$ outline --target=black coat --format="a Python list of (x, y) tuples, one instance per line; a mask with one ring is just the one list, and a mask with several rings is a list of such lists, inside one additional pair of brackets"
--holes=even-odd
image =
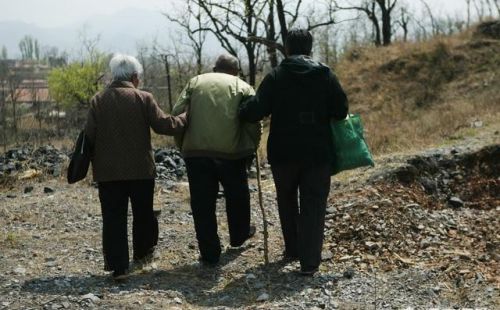
[(329, 123), (331, 119), (344, 119), (348, 112), (348, 105), (347, 98), (335, 75), (328, 67), (305, 56), (292, 56), (282, 61), (280, 65), (265, 77), (258, 89), (256, 96), (249, 99), (242, 104), (239, 112), (242, 119), (253, 122), (258, 121), (267, 116), (271, 115), (270, 131), (267, 148), (268, 154), (268, 160), (270, 164), (289, 162), (310, 162), (320, 164), (330, 161), (333, 145)]

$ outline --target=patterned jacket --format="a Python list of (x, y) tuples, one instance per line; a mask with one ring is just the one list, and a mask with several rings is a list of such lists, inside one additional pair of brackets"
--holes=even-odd
[(174, 135), (182, 132), (186, 124), (185, 114), (177, 117), (165, 114), (159, 107), (152, 94), (136, 89), (131, 82), (115, 81), (104, 90), (94, 96), (91, 102), (85, 129), (89, 142), (93, 148), (92, 165), (94, 180), (98, 182), (124, 180), (151, 179), (155, 177), (155, 166), (152, 149), (150, 127), (158, 134)]

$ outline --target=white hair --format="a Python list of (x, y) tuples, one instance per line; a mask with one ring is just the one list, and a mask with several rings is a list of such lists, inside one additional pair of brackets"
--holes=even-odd
[(112, 73), (113, 80), (126, 81), (130, 81), (133, 75), (136, 74), (139, 76), (143, 74), (143, 67), (135, 57), (127, 55), (119, 54), (115, 54), (110, 61), (109, 65)]

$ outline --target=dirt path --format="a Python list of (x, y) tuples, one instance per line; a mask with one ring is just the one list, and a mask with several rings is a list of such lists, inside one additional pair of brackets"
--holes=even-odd
[[(196, 263), (198, 254), (189, 204), (187, 183), (179, 182), (169, 190), (159, 182), (154, 205), (163, 212), (159, 217), (160, 226), (159, 257), (151, 266), (134, 274), (127, 283), (116, 285), (102, 269), (100, 208), (96, 189), (89, 183), (70, 186), (59, 179), (26, 182), (0, 191), (0, 309), (60, 309), (67, 308), (182, 309), (187, 308), (314, 309), (473, 308), (496, 309), (500, 308), (499, 291), (499, 226), (500, 204), (498, 160), (488, 160), (483, 147), (490, 144), (489, 152), (498, 152), (498, 134), (492, 133), (487, 136), (469, 140), (457, 146), (429, 150), (417, 156), (410, 154), (382, 158), (376, 169), (346, 173), (335, 178), (327, 215), (324, 259), (320, 274), (312, 278), (304, 278), (295, 273), (297, 265), (281, 262), (282, 243), (273, 185), (269, 172), (264, 182), (264, 197), (269, 215), (271, 265), (263, 268), (261, 233), (240, 249), (225, 248), (220, 266), (211, 270)], [(220, 235), (224, 245), (229, 244), (222, 198), (218, 206)], [(253, 221), (262, 228), (256, 201), (255, 183), (252, 179)], [(464, 205), (456, 206), (450, 204), (450, 195), (459, 195)], [(425, 170), (422, 163), (432, 162), (435, 157), (435, 169)], [(34, 188), (30, 193), (22, 193), (28, 185)], [(474, 188), (481, 191), (474, 196)]]

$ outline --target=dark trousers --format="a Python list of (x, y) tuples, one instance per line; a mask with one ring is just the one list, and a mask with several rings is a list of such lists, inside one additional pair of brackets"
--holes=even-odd
[(201, 258), (206, 261), (213, 263), (218, 262), (221, 251), (220, 240), (217, 233), (216, 202), (220, 182), (223, 186), (226, 203), (226, 211), (229, 230), (230, 242), (231, 246), (239, 246), (248, 238), (250, 223), (250, 199), (246, 169), (246, 159), (231, 160), (200, 157), (198, 158), (189, 158), (185, 159), (190, 190), (191, 206)]
[(330, 188), (330, 169), (328, 164), (317, 165), (302, 163), (285, 163), (271, 165), (273, 175), (276, 188), (279, 213), (285, 246), (286, 255), (300, 258), (302, 270), (310, 270), (318, 267), (321, 261), (321, 255), (324, 233), (324, 224), (327, 201)]
[(99, 182), (98, 186), (102, 212), (103, 224), (102, 236), (103, 240), (103, 249), (106, 271), (127, 269), (129, 265), (129, 256), (127, 230), (128, 201), (131, 201), (133, 217), (133, 256), (135, 261), (143, 258), (154, 250), (158, 240), (158, 223), (153, 211), (154, 179), (147, 180), (133, 180), (121, 181)]

